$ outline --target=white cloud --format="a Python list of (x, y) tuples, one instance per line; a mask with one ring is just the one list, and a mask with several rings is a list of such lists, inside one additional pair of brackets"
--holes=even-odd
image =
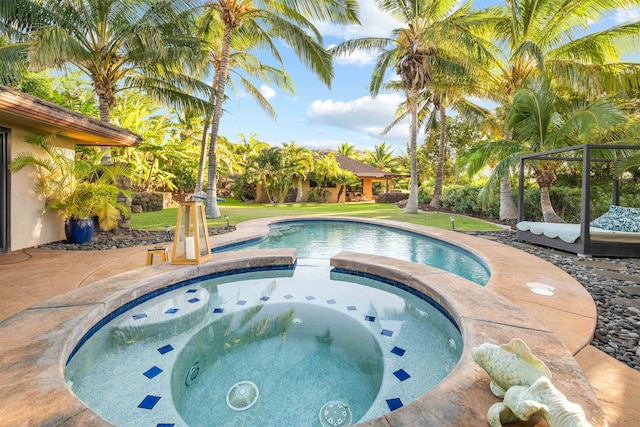
[(310, 122), (321, 125), (327, 125), (361, 133), (379, 141), (381, 138), (385, 140), (406, 141), (409, 135), (408, 125), (399, 124), (382, 138), (380, 134), (386, 126), (393, 122), (395, 112), (399, 104), (403, 101), (404, 97), (398, 94), (382, 94), (374, 98), (367, 96), (350, 101), (316, 100), (307, 107), (306, 114)]
[(343, 40), (364, 37), (388, 37), (393, 29), (400, 27), (400, 24), (390, 16), (378, 10), (373, 0), (361, 0), (358, 2), (360, 7), (359, 18), (362, 25), (337, 25), (320, 22), (313, 23), (323, 36), (332, 36)]
[(268, 101), (276, 96), (276, 91), (272, 88), (266, 85), (261, 85), (260, 88), (260, 92)]
[(636, 7), (637, 8), (623, 8), (617, 9), (614, 15), (614, 20), (618, 23), (622, 23), (629, 22), (636, 19), (640, 18), (640, 8)]

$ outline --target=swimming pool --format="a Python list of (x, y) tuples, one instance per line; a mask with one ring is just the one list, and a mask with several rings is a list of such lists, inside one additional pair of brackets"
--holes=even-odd
[(296, 248), (299, 258), (328, 259), (342, 251), (350, 251), (387, 256), (432, 266), (450, 272), (484, 286), (490, 278), (490, 272), (485, 263), (476, 255), (464, 249), (447, 242), (405, 230), (353, 221), (312, 219), (280, 222), (270, 225), (268, 236), (246, 242), (241, 242), (212, 249), (215, 252), (246, 249), (289, 248)]
[[(442, 380), (454, 368), (462, 353), (462, 339), (455, 323), (423, 295), (402, 291), (397, 283), (356, 276), (321, 265), (307, 265), (284, 271), (264, 271), (217, 277), (175, 285), (173, 290), (141, 303), (114, 317), (82, 345), (71, 359), (64, 374), (72, 389), (83, 401), (104, 418), (119, 426), (158, 425), (193, 426), (227, 425), (318, 425), (323, 404), (341, 402), (349, 408), (353, 423), (375, 418), (410, 403)], [(234, 384), (255, 383), (257, 399), (248, 411), (234, 410), (228, 406), (227, 397)]]
[[(591, 341), (597, 318), (595, 304), (587, 291), (562, 270), (533, 256), (492, 241), (455, 232), (411, 225), (408, 229), (458, 245), (480, 256), (491, 269), (491, 279), (485, 288), (458, 276), (424, 265), (382, 256), (345, 252), (331, 259), (330, 266), (393, 280), (434, 299), (450, 313), (463, 332), (465, 350), (454, 370), (434, 387), (411, 403), (371, 421), (375, 424), (394, 426), (423, 425), (476, 425), (486, 422), (486, 409), (496, 401), (489, 388), (487, 375), (474, 362), (468, 349), (486, 342), (503, 343), (516, 336), (524, 339), (541, 359), (553, 366), (554, 383), (568, 398), (588, 411), (588, 418), (593, 425), (606, 425), (604, 415), (586, 377), (572, 356)], [(0, 400), (0, 412), (5, 423), (12, 425), (86, 425), (107, 427), (112, 425), (87, 406), (73, 393), (64, 377), (66, 363), (85, 338), (110, 319), (108, 315), (132, 304), (139, 305), (141, 295), (161, 294), (178, 283), (211, 274), (231, 274), (257, 267), (271, 269), (295, 265), (296, 253), (291, 249), (221, 252), (199, 266), (160, 264), (138, 269), (116, 269), (107, 277), (44, 302), (0, 323), (0, 382), (6, 392)], [(213, 244), (221, 246), (265, 236), (273, 219), (250, 221), (238, 224), (235, 232), (212, 237)], [(554, 298), (531, 293), (531, 282), (554, 285)], [(404, 228), (398, 221), (368, 220), (381, 225)], [(144, 265), (146, 250), (131, 258), (134, 265)], [(113, 400), (126, 390), (126, 383), (113, 390)], [(548, 328), (540, 324), (540, 320), (552, 320)], [(139, 408), (133, 410), (147, 413), (154, 410)], [(131, 360), (142, 359), (139, 354)]]

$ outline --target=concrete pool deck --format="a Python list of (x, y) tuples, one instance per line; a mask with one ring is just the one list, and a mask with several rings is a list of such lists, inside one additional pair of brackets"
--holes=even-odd
[[(636, 425), (640, 412), (637, 403), (640, 399), (640, 373), (589, 346), (596, 321), (595, 305), (589, 295), (580, 285), (559, 269), (531, 255), (500, 244), (446, 231), (426, 228), (435, 237), (460, 243), (485, 257), (494, 273), (498, 272), (499, 280), (490, 281), (487, 288), (516, 305), (542, 324), (531, 329), (541, 330), (545, 328), (552, 333), (554, 339), (559, 340), (580, 365), (600, 402), (609, 426)], [(146, 278), (152, 272), (177, 270), (185, 267), (164, 264), (143, 270), (131, 271), (145, 266), (147, 247), (95, 252), (70, 252), (34, 249), (8, 254), (0, 254), (0, 321), (5, 319), (47, 299), (121, 273), (132, 272), (126, 275), (130, 284), (133, 278)], [(9, 371), (34, 354), (8, 353), (4, 351), (14, 347), (38, 352), (38, 347), (22, 341), (11, 327), (18, 317), (0, 323), (0, 396), (6, 396), (15, 391), (15, 384), (9, 384)], [(258, 221), (239, 226), (238, 232), (210, 237), (214, 245), (240, 240), (263, 233), (265, 224)], [(552, 297), (532, 293), (530, 283), (554, 287)], [(50, 303), (44, 307), (30, 309), (18, 316), (32, 315), (34, 320), (45, 311), (54, 309)], [(4, 397), (0, 401), (0, 425), (30, 425), (11, 422), (4, 410)], [(25, 333), (46, 326), (39, 323), (22, 327), (20, 332)], [(397, 419), (392, 425), (409, 425), (406, 420)], [(540, 345), (527, 341), (537, 355)], [(33, 407), (29, 402), (30, 396), (25, 396), (25, 408)], [(403, 223), (406, 229), (417, 228)], [(403, 265), (395, 274), (407, 269)], [(81, 418), (71, 423), (82, 423)], [(356, 256), (354, 260), (345, 262), (359, 262)], [(400, 411), (393, 416), (401, 417)]]

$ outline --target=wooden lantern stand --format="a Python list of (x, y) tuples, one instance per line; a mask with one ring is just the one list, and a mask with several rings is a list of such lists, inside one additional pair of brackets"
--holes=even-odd
[(202, 202), (194, 201), (185, 201), (180, 203), (177, 218), (171, 260), (171, 264), (198, 264), (205, 261), (211, 257), (211, 252), (204, 206)]

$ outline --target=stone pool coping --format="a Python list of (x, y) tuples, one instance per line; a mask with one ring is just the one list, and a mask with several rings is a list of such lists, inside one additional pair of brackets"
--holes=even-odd
[[(462, 359), (453, 372), (437, 386), (414, 402), (364, 425), (471, 425), (486, 424), (486, 410), (498, 400), (489, 392), (487, 375), (471, 359), (470, 348), (485, 342), (504, 343), (515, 337), (524, 339), (535, 354), (547, 363), (553, 374), (553, 382), (569, 399), (582, 405), (593, 426), (607, 425), (603, 414), (586, 378), (572, 356), (590, 342), (596, 322), (595, 306), (589, 294), (574, 280), (559, 269), (535, 257), (497, 243), (444, 230), (390, 221), (362, 220), (364, 222), (385, 225), (426, 234), (461, 246), (481, 257), (493, 272), (487, 286), (483, 287), (437, 269), (390, 258), (344, 252), (332, 258), (331, 265), (390, 278), (411, 286), (431, 297), (447, 309), (458, 323), (465, 343)], [(156, 265), (120, 274), (46, 301), (0, 323), (0, 379), (4, 396), (0, 402), (1, 421), (9, 425), (110, 425), (87, 407), (67, 388), (63, 373), (66, 360), (75, 345), (90, 327), (112, 311), (130, 300), (167, 285), (193, 277), (222, 271), (270, 265), (292, 265), (295, 261), (295, 251), (285, 249), (218, 253), (209, 261), (198, 266)], [(239, 223), (237, 232), (211, 237), (213, 247), (266, 235), (269, 223), (311, 218), (288, 217)], [(554, 297), (538, 295), (530, 291), (531, 282), (553, 287)]]

